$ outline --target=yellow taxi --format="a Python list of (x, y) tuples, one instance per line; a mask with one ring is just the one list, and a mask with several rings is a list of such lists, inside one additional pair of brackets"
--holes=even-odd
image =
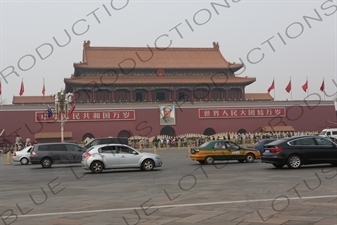
[(191, 148), (189, 156), (193, 161), (197, 161), (201, 164), (213, 164), (217, 160), (238, 160), (239, 162), (243, 162), (252, 163), (256, 159), (261, 159), (261, 154), (257, 149), (240, 146), (235, 143), (229, 141), (223, 140), (213, 140), (215, 141), (210, 141), (203, 144), (198, 147)]

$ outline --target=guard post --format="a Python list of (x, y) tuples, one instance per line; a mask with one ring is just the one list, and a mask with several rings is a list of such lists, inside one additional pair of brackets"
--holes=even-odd
[(142, 146), (142, 144), (140, 140), (138, 142), (138, 147), (140, 151), (143, 151)]
[(8, 150), (6, 158), (6, 165), (8, 165), (12, 164), (11, 159), (11, 152), (12, 151)]

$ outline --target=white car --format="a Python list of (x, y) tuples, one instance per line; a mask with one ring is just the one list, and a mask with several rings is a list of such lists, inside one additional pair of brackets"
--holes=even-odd
[(162, 167), (162, 160), (160, 156), (156, 154), (140, 152), (133, 148), (127, 145), (119, 144), (106, 144), (104, 145), (100, 145), (94, 146), (88, 149), (82, 156), (82, 160), (81, 164), (83, 169), (90, 170), (94, 173), (100, 173), (104, 170), (114, 169), (139, 168), (146, 171), (153, 170), (154, 167)]
[(33, 146), (30, 146), (26, 147), (18, 151), (13, 152), (12, 158), (13, 162), (19, 162), (23, 165), (27, 165), (30, 161), (30, 152)]

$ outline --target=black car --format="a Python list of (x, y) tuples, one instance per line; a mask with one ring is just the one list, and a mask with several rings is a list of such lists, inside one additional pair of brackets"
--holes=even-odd
[(290, 168), (294, 169), (298, 168), (302, 165), (312, 164), (329, 163), (337, 167), (337, 145), (329, 139), (323, 137), (317, 136), (295, 136), (293, 137), (283, 138), (270, 143), (270, 144), (265, 145), (264, 151), (260, 160), (265, 163), (270, 163), (277, 168), (282, 168), (285, 164)]
[(276, 140), (277, 139), (262, 139), (260, 140), (254, 144), (253, 148), (257, 149), (262, 154), (264, 150), (264, 145), (265, 145), (272, 142)]
[(66, 164), (81, 163), (82, 158), (82, 154), (86, 151), (86, 149), (76, 144), (68, 143), (43, 143), (39, 144), (35, 144), (33, 148), (30, 153), (30, 160), (32, 164), (40, 164), (44, 168), (48, 168), (55, 164)]

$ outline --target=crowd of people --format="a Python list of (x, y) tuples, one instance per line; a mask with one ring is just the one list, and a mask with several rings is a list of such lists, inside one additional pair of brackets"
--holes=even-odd
[(142, 147), (143, 148), (147, 148), (155, 146), (158, 147), (181, 147), (194, 146), (198, 146), (206, 142), (213, 140), (229, 140), (232, 142), (239, 144), (253, 144), (262, 139), (277, 139), (281, 138), (302, 135), (317, 135), (319, 132), (286, 132), (254, 133), (232, 133), (228, 132), (221, 135), (217, 135), (205, 136), (203, 135), (191, 137), (183, 136), (174, 137), (164, 136), (155, 136), (153, 139), (143, 138), (139, 140), (137, 139), (129, 139), (129, 145), (136, 148)]
[[(156, 136), (152, 138), (132, 139), (131, 137), (129, 140), (129, 145), (135, 148), (151, 148), (155, 146), (159, 148), (162, 147), (170, 148), (171, 147), (177, 147), (198, 146), (206, 142), (213, 140), (229, 140), (232, 142), (239, 144), (253, 144), (262, 139), (277, 139), (281, 138), (302, 135), (317, 135), (319, 132), (281, 132), (259, 133), (235, 133), (227, 132), (222, 134), (207, 136), (203, 135), (197, 136), (179, 136), (175, 137), (163, 136)], [(5, 154), (9, 151), (13, 152), (15, 147), (15, 146), (19, 145), (17, 149), (28, 144), (18, 140), (16, 144), (3, 144), (0, 148), (0, 154)]]

